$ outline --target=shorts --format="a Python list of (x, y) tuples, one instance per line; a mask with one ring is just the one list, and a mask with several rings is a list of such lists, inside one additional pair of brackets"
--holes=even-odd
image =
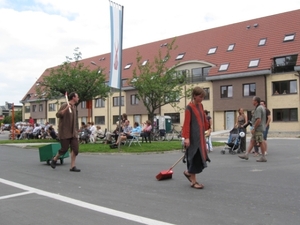
[(61, 139), (60, 141), (61, 145), (61, 149), (59, 151), (59, 155), (64, 155), (68, 150), (70, 146), (71, 151), (73, 151), (73, 153), (77, 156), (79, 152), (79, 147), (78, 138), (71, 138), (67, 139)]
[(257, 133), (257, 131), (252, 135), (251, 139), (255, 141), (256, 142), (260, 143), (263, 142), (263, 132), (259, 132), (259, 130)]

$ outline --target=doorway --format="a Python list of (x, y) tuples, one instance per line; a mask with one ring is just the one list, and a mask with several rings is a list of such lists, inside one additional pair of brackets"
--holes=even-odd
[(235, 122), (234, 123), (235, 117), (235, 112), (233, 111), (227, 111), (225, 112), (226, 122), (226, 130), (230, 130), (233, 129)]

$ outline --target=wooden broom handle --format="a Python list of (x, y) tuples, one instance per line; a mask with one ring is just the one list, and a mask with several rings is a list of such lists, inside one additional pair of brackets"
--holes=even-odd
[(178, 160), (179, 161), (177, 161), (170, 167), (169, 171), (171, 171), (180, 161), (184, 158), (185, 154), (181, 156)]

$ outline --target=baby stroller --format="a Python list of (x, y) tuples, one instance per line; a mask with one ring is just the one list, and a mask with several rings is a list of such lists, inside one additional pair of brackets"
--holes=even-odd
[(234, 128), (228, 133), (230, 133), (226, 145), (222, 151), (221, 149), (221, 153), (224, 154), (226, 150), (229, 150), (229, 153), (232, 154), (241, 153), (240, 147), (241, 139), (241, 138), (245, 136), (245, 133), (243, 132), (239, 132), (239, 130), (238, 128)]

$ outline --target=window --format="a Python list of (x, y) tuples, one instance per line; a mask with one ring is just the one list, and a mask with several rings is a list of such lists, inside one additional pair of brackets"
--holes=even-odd
[(56, 118), (49, 118), (48, 120), (49, 124), (56, 125)]
[(285, 80), (287, 81), (282, 81), (274, 82), (272, 83), (273, 89), (273, 94), (296, 94), (297, 92), (297, 81), (295, 80)]
[(82, 101), (84, 102), (81, 102), (81, 107), (82, 109), (86, 109), (87, 108), (87, 104), (86, 101)]
[(209, 100), (210, 98), (210, 92), (209, 88), (203, 88), (203, 89), (206, 93), (204, 100)]
[(129, 69), (131, 67), (132, 63), (128, 63), (124, 68), (124, 70)]
[(95, 116), (95, 124), (101, 124), (101, 125), (105, 124), (105, 116)]
[(51, 103), (47, 106), (49, 106), (49, 111), (56, 111), (56, 104), (52, 103)]
[(294, 71), (294, 67), (296, 64), (298, 55), (288, 55), (290, 56), (286, 56), (274, 58), (273, 67), (273, 69), (272, 67), (274, 73), (285, 72)]
[(233, 50), (235, 46), (235, 44), (230, 44), (228, 47), (227, 51), (233, 51)]
[(208, 54), (214, 54), (216, 52), (217, 48), (218, 47), (214, 47), (209, 49)]
[(178, 56), (176, 58), (176, 60), (180, 60), (183, 59), (183, 58), (185, 54), (186, 53), (182, 53), (178, 54)]
[(113, 115), (113, 124), (116, 124), (116, 122), (121, 120), (122, 119), (118, 116), (120, 115)]
[(298, 109), (296, 108), (292, 108), (288, 109), (273, 109), (273, 119), (274, 123), (276, 121), (298, 121)]
[(293, 41), (295, 37), (295, 34), (287, 34), (289, 35), (285, 35), (284, 40), (284, 42)]
[(42, 112), (43, 110), (43, 104), (39, 104), (39, 112)]
[(131, 105), (138, 105), (139, 101), (139, 99), (138, 99), (136, 94), (132, 95), (131, 96)]
[(105, 106), (105, 100), (104, 100), (100, 98), (96, 99), (95, 100), (95, 108), (104, 108)]
[(25, 113), (30, 113), (30, 106), (25, 106)]
[(262, 38), (262, 40), (261, 38), (258, 45), (261, 46), (265, 45), (266, 43), (267, 38), (266, 40), (266, 38)]
[(32, 112), (36, 112), (36, 105), (32, 105)]
[(197, 68), (193, 68), (191, 71), (192, 75), (191, 78), (191, 82), (197, 82), (206, 81), (206, 76), (207, 78), (210, 67), (206, 67), (204, 68), (201, 67)]
[(259, 63), (260, 60), (258, 59), (254, 60), (251, 60), (249, 63), (248, 67), (257, 67)]
[(233, 96), (233, 88), (230, 84), (229, 86), (221, 86), (221, 98), (229, 98)]
[(250, 84), (244, 84), (243, 87), (243, 96), (255, 96), (256, 94), (256, 84), (254, 83)]
[(140, 114), (136, 114), (134, 115), (133, 116), (133, 123), (136, 122), (138, 122), (140, 127), (143, 127), (143, 125), (141, 121), (141, 115)]
[[(118, 97), (113, 97), (113, 106), (119, 106), (120, 104), (120, 98)], [(124, 96), (121, 96), (121, 106), (124, 106)]]
[(122, 87), (127, 86), (128, 80), (129, 79), (122, 79)]
[(220, 69), (219, 67), (219, 71), (226, 71), (228, 69), (229, 65), (228, 63), (226, 64), (221, 64)]
[(171, 123), (180, 123), (180, 113), (165, 113), (164, 116), (170, 116), (171, 118)]
[(145, 60), (142, 64), (142, 66), (145, 66), (147, 64), (148, 60)]

